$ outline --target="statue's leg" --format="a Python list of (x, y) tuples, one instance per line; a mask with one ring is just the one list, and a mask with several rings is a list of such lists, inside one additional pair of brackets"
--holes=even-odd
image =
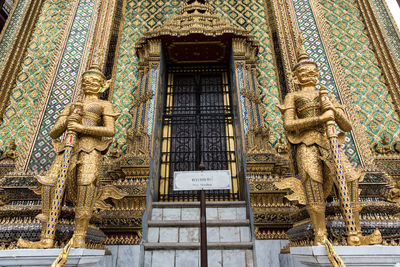
[(360, 223), (360, 219), (359, 217), (362, 207), (358, 200), (359, 195), (358, 188), (358, 182), (356, 181), (346, 181), (349, 195), (351, 201), (351, 205), (355, 223), (357, 230), (357, 234), (362, 237), (362, 233)]
[(42, 223), (42, 227), (40, 241), (35, 242), (24, 240), (21, 237), (18, 241), (17, 246), (23, 248), (52, 248), (54, 244), (54, 236), (46, 232), (49, 218), (49, 215), (51, 208), (52, 203), (55, 196), (55, 185), (57, 181), (58, 169), (62, 161), (62, 155), (58, 154), (53, 162), (50, 168), (45, 175), (39, 175), (35, 176), (38, 181), (41, 185), (41, 204), (42, 212), (35, 217)]
[(347, 184), (350, 197), (351, 201), (351, 203), (354, 219), (357, 229), (357, 234), (359, 238), (360, 242), (359, 244), (362, 245), (381, 244), (382, 242), (382, 237), (380, 231), (377, 229), (372, 233), (366, 236), (362, 236), (362, 231), (360, 223), (360, 213), (363, 207), (362, 206), (358, 199), (359, 195), (358, 187), (358, 183), (357, 179), (352, 181), (348, 181)]
[(21, 248), (49, 248), (53, 247), (54, 241), (52, 238), (49, 238), (49, 235), (46, 234), (46, 227), (49, 216), (49, 212), (51, 207), (51, 203), (54, 195), (54, 186), (42, 184), (41, 189), (41, 200), (42, 212), (35, 217), (42, 223), (42, 227), (40, 241), (35, 242), (24, 240), (21, 237), (18, 241), (17, 246)]
[(320, 159), (320, 154), (317, 146), (307, 146), (302, 144), (297, 147), (297, 160), (299, 173), (305, 191), (307, 204), (306, 203), (306, 208), (309, 214), (314, 230), (314, 245), (318, 245), (327, 235), (325, 216), (325, 208), (324, 195), (322, 183), (323, 179), (323, 174), (322, 163)]
[(303, 184), (306, 192), (307, 202), (306, 208), (310, 216), (311, 221), (313, 225), (314, 231), (314, 245), (318, 245), (318, 242), (322, 244), (322, 240), (327, 237), (327, 233), (325, 215), (325, 205), (323, 195), (323, 189), (322, 184), (314, 181), (309, 177)]
[(80, 248), (85, 247), (85, 239), (88, 226), (96, 199), (98, 178), (100, 174), (102, 155), (97, 151), (95, 150), (89, 153), (81, 152), (79, 158), (80, 165), (78, 166), (77, 179), (78, 188), (77, 189), (77, 196), (75, 210), (75, 223), (73, 247)]
[(78, 185), (78, 197), (75, 209), (75, 221), (74, 238), (73, 247), (80, 248), (85, 247), (85, 239), (89, 221), (91, 217), (97, 191), (97, 186), (93, 184), (87, 185)]
[(41, 221), (42, 225), (41, 238), (41, 240), (44, 240), (45, 238), (46, 223), (47, 223), (49, 217), (49, 213), (51, 208), (51, 203), (54, 196), (55, 188), (55, 186), (47, 185), (42, 184), (44, 185), (41, 185), (41, 201), (42, 213), (38, 214), (36, 218)]

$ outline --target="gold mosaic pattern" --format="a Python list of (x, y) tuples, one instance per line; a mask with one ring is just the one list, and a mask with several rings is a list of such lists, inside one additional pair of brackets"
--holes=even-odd
[(65, 0), (47, 0), (44, 4), (32, 36), (25, 59), (24, 59), (11, 94), (10, 101), (4, 116), (4, 121), (0, 128), (0, 138), (5, 144), (12, 136), (16, 141), (19, 148), (22, 147), (22, 143), (27, 133), (34, 110), (36, 104), (42, 87), (45, 82), (45, 75), (48, 69), (57, 41), (60, 32), (63, 26), (64, 15), (68, 9), (69, 1)]
[(365, 126), (365, 130), (369, 144), (379, 141), (385, 132), (390, 136), (391, 141), (399, 136), (400, 121), (397, 114), (394, 109), (391, 97), (386, 87), (375, 55), (369, 42), (367, 34), (361, 19), (359, 11), (354, 1), (334, 0), (321, 0), (320, 3), (323, 8), (332, 36), (332, 40), (337, 51), (339, 60), (344, 70), (347, 81), (352, 91), (353, 101), (357, 105), (361, 123)]
[[(145, 31), (162, 24), (172, 15), (176, 13), (181, 2), (176, 0), (168, 1), (151, 1), (147, 0), (138, 2), (137, 0), (128, 0), (126, 6), (123, 26), (121, 36), (120, 43), (113, 95), (113, 101), (118, 111), (122, 113), (116, 124), (118, 131), (116, 135), (120, 143), (125, 143), (125, 130), (130, 127), (132, 118), (130, 111), (133, 105), (133, 100), (131, 96), (136, 88), (136, 75), (137, 63), (134, 51), (134, 44)], [(246, 0), (241, 1), (227, 0), (216, 0), (212, 2), (216, 12), (221, 14), (225, 19), (238, 26), (246, 29), (260, 41), (260, 52), (259, 56), (257, 77), (263, 92), (262, 104), (264, 121), (269, 124), (272, 131), (276, 132), (272, 135), (271, 142), (275, 143), (280, 135), (283, 131), (280, 114), (275, 107), (279, 102), (279, 94), (276, 82), (276, 74), (273, 64), (273, 59), (269, 40), (268, 27), (265, 21), (263, 2)]]

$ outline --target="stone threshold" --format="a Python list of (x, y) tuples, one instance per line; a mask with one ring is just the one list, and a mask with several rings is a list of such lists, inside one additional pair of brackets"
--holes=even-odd
[[(155, 221), (148, 221), (148, 226), (151, 227), (198, 227), (201, 225), (200, 224), (199, 220), (170, 220), (162, 221), (159, 220)], [(249, 226), (251, 222), (247, 219), (244, 220), (207, 220), (206, 224), (209, 227), (232, 226)]]
[[(194, 207), (199, 208), (200, 206), (200, 202), (196, 201), (198, 202), (153, 202), (152, 204), (152, 208), (179, 208), (183, 207), (185, 208), (190, 207)], [(218, 207), (222, 208), (227, 207), (241, 207), (246, 206), (246, 202), (244, 201), (220, 201), (222, 202), (216, 201), (209, 201), (211, 202), (206, 202), (206, 207)]]
[[(200, 250), (200, 243), (196, 242), (174, 243), (165, 242), (163, 243), (143, 243), (145, 250)], [(253, 249), (253, 242), (207, 242), (207, 250), (216, 250), (227, 249), (232, 250), (236, 249), (240, 250), (247, 249)]]

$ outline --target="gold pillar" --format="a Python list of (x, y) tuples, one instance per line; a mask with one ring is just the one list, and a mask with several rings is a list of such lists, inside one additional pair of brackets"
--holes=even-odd
[(113, 25), (116, 13), (117, 1), (101, 1), (101, 3), (97, 20), (91, 47), (90, 54), (88, 61), (88, 67), (94, 64), (100, 66), (104, 70), (108, 53), (109, 48), (109, 44), (112, 32)]

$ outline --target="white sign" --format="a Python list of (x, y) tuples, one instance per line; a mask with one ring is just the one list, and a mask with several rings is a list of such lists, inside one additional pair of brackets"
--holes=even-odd
[(180, 171), (174, 172), (174, 190), (180, 191), (187, 190), (227, 190), (231, 189), (231, 174), (230, 170), (210, 170), (206, 171)]

